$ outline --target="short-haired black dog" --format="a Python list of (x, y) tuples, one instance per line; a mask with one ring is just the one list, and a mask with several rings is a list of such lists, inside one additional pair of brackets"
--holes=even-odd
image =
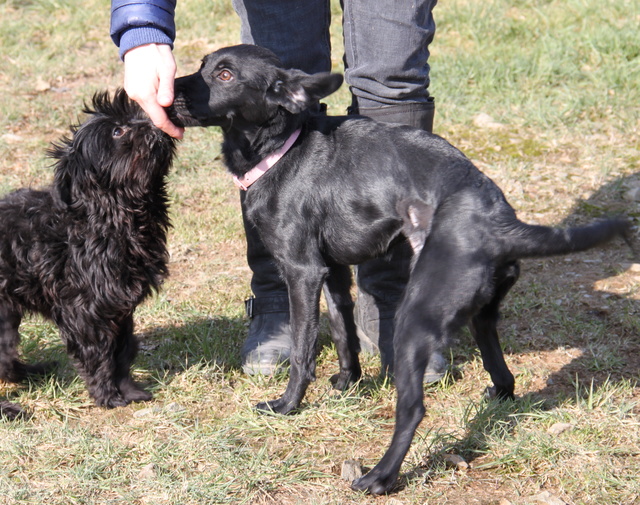
[[(72, 136), (53, 146), (49, 153), (56, 159), (53, 186), (46, 190), (19, 189), (0, 200), (0, 379), (17, 382), (31, 375), (45, 373), (51, 364), (28, 365), (18, 358), (19, 326), (24, 312), (40, 313), (55, 322), (66, 347), (97, 406), (121, 407), (131, 402), (150, 400), (151, 394), (133, 382), (129, 369), (138, 348), (133, 332), (133, 312), (140, 302), (159, 286), (167, 274), (166, 234), (169, 224), (165, 179), (171, 164), (175, 148), (173, 139), (156, 128), (137, 105), (129, 100), (123, 90), (118, 90), (111, 100), (107, 92), (94, 95), (88, 119), (72, 131)], [(0, 403), (0, 414), (12, 418), (21, 413), (20, 406), (5, 401)]]
[(415, 253), (410, 279), (396, 314), (395, 347), (395, 380), (398, 394), (395, 431), (389, 450), (371, 472), (353, 483), (353, 488), (379, 494), (391, 490), (415, 431), (423, 416), (423, 375), (430, 353), (445, 345), (450, 335), (469, 321), (497, 396), (510, 399), (514, 394), (514, 378), (505, 364), (496, 329), (500, 302), (519, 277), (518, 259), (581, 251), (619, 236), (628, 237), (630, 226), (625, 220), (607, 220), (576, 228), (559, 229), (523, 224), (498, 188), (459, 151), (441, 138), (409, 127), (381, 124), (362, 117), (326, 117), (309, 112), (319, 99), (335, 91), (343, 81), (340, 75), (326, 73), (313, 75), (283, 68), (270, 50), (244, 45), (222, 49), (205, 57), (199, 72), (176, 80), (175, 116), (185, 126), (222, 126), (224, 133), (223, 150), (229, 170), (246, 189), (246, 213), (276, 260), (289, 289), (293, 343), (289, 384), (282, 398), (258, 405), (258, 409), (289, 413), (298, 407), (314, 374), (319, 312), (319, 298), (324, 282), (328, 288), (333, 337), (338, 351), (341, 372), (333, 378), (337, 387), (345, 387), (361, 376), (350, 292), (349, 266), (385, 252), (394, 241), (408, 239)]

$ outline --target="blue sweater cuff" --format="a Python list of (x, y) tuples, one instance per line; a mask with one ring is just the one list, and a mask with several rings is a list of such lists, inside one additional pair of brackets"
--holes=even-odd
[(154, 43), (159, 44), (166, 44), (173, 48), (173, 41), (164, 31), (150, 26), (131, 28), (121, 34), (119, 48), (119, 53), (122, 60), (126, 52), (138, 46)]

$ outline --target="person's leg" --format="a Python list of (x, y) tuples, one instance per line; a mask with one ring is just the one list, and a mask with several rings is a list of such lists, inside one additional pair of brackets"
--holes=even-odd
[[(431, 132), (433, 127), (434, 101), (429, 92), (429, 45), (434, 39), (435, 24), (432, 12), (437, 0), (421, 0), (417, 2), (399, 2), (395, 0), (380, 0), (372, 10), (371, 3), (365, 0), (343, 0), (345, 52), (345, 77), (354, 98), (349, 113), (361, 114), (383, 122), (406, 124)], [(412, 252), (408, 244), (401, 244), (392, 249), (387, 257), (369, 261), (357, 267), (358, 294), (356, 308), (356, 319), (362, 349), (371, 352), (381, 351), (383, 373), (392, 368), (394, 320), (396, 306), (401, 297), (408, 278)], [(447, 364), (441, 354), (435, 352), (429, 364), (425, 376), (426, 383), (440, 380)]]
[[(258, 45), (269, 49), (275, 53), (286, 67), (299, 69), (309, 73), (314, 73), (331, 70), (331, 50), (329, 34), (330, 14), (329, 0), (307, 0), (303, 2), (296, 0), (233, 0), (233, 5), (241, 20), (241, 39), (243, 43)], [(269, 375), (275, 372), (290, 357), (291, 337), (289, 322), (289, 306), (287, 289), (271, 256), (264, 246), (255, 228), (245, 218), (244, 223), (247, 241), (247, 258), (249, 266), (253, 272), (251, 286), (254, 296), (247, 301), (247, 312), (251, 320), (248, 335), (242, 350), (242, 362), (244, 373)]]
[(233, 0), (233, 6), (241, 20), (241, 42), (248, 44), (254, 44), (272, 50), (287, 68), (296, 68), (311, 73), (331, 71), (331, 50), (329, 28), (331, 14), (329, 0), (277, 0)]
[[(360, 112), (392, 112), (389, 106), (402, 106), (409, 111), (419, 109), (416, 105), (432, 102), (428, 90), (429, 82), (429, 44), (434, 40), (435, 24), (432, 12), (437, 0), (420, 0), (416, 2), (399, 2), (395, 0), (378, 0), (373, 10), (368, 0), (343, 0), (344, 17), (343, 22), (345, 46), (345, 80), (349, 85)], [(401, 111), (402, 107), (394, 110)]]

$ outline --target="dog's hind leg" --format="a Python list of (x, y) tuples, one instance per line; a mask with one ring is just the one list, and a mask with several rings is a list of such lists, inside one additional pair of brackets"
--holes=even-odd
[[(19, 369), (18, 363), (20, 363), (18, 359), (17, 346), (19, 342), (19, 336), (18, 329), (20, 321), (20, 316), (10, 312), (5, 308), (0, 308), (0, 379), (10, 382), (18, 382), (24, 378)], [(14, 419), (22, 415), (24, 411), (19, 404), (13, 403), (6, 401), (0, 401), (0, 416), (9, 419)]]
[(118, 389), (127, 402), (137, 402), (152, 400), (152, 394), (147, 391), (137, 384), (132, 378), (130, 369), (137, 353), (138, 346), (137, 341), (133, 332), (134, 325), (133, 320), (133, 316), (131, 314), (123, 320), (120, 326), (120, 331), (118, 337), (115, 360), (116, 364), (115, 378)]
[(25, 363), (18, 358), (18, 346), (20, 341), (19, 328), (21, 317), (20, 313), (10, 310), (7, 306), (0, 307), (0, 379), (10, 382), (18, 383), (30, 377), (44, 375), (56, 366), (56, 362), (45, 362), (33, 364), (29, 364)]
[(24, 418), (25, 412), (19, 404), (6, 401), (0, 401), (0, 417), (3, 417), (9, 420), (13, 420), (23, 416)]
[(393, 487), (416, 430), (424, 415), (423, 394), (423, 375), (432, 352), (439, 351), (445, 346), (450, 335), (458, 331), (479, 307), (485, 305), (491, 297), (486, 287), (491, 278), (482, 255), (459, 246), (460, 240), (448, 239), (449, 227), (444, 222), (440, 232), (434, 231), (416, 262), (396, 317), (396, 333), (394, 337), (395, 359), (395, 382), (397, 390), (396, 425), (390, 446), (378, 464), (367, 474), (353, 483), (352, 488), (376, 494), (386, 493)]
[(18, 360), (18, 345), (20, 341), (19, 328), (21, 318), (20, 314), (12, 311), (5, 307), (0, 307), (0, 379), (9, 382), (20, 382), (26, 378), (23, 368), (25, 366)]
[(331, 381), (335, 389), (344, 390), (360, 379), (361, 375), (361, 370), (358, 357), (359, 345), (354, 318), (354, 304), (350, 292), (352, 281), (351, 272), (349, 266), (337, 265), (331, 267), (325, 283), (325, 296), (328, 307), (332, 338), (336, 346), (340, 369), (339, 373), (331, 377)]
[(490, 396), (501, 398), (514, 398), (514, 378), (507, 366), (504, 357), (499, 341), (499, 336), (497, 330), (497, 324), (499, 317), (499, 305), (519, 277), (519, 266), (517, 262), (512, 262), (499, 268), (494, 276), (495, 293), (493, 299), (478, 312), (471, 320), (470, 328), (480, 350), (485, 370), (490, 374), (494, 386), (487, 390)]
[[(18, 345), (20, 340), (19, 327), (21, 319), (21, 315), (14, 311), (9, 310), (8, 306), (0, 306), (0, 379), (9, 382), (20, 382), (32, 376), (43, 375), (56, 365), (53, 363), (41, 363), (32, 365), (22, 362), (18, 357)], [(19, 404), (6, 401), (0, 401), (0, 416), (4, 417), (11, 420), (24, 415), (25, 412)]]

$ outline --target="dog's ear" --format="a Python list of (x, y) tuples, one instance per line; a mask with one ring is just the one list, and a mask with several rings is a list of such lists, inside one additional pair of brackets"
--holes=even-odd
[(71, 202), (73, 174), (71, 173), (72, 169), (69, 160), (73, 151), (72, 141), (68, 138), (64, 138), (60, 144), (53, 144), (47, 153), (50, 157), (56, 160), (54, 167), (54, 174), (53, 189), (52, 193), (56, 204), (62, 207), (68, 206)]
[(282, 72), (279, 78), (272, 83), (267, 93), (268, 99), (292, 113), (298, 113), (310, 107), (315, 104), (321, 99), (329, 95), (337, 90), (343, 82), (343, 78), (341, 74), (327, 72), (310, 75), (298, 70), (288, 70)]

